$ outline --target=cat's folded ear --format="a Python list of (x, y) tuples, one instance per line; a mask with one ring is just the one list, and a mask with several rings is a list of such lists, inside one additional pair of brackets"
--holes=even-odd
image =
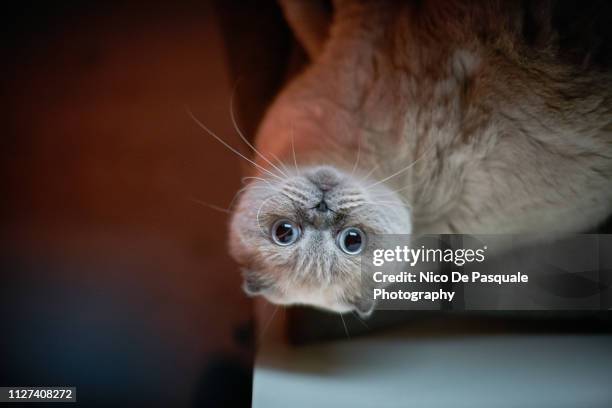
[(356, 301), (354, 305), (356, 310), (360, 317), (365, 318), (370, 317), (373, 312), (375, 308), (375, 301), (367, 297), (362, 297)]
[(245, 268), (241, 269), (244, 281), (242, 287), (244, 292), (249, 296), (255, 296), (260, 295), (262, 291), (267, 287), (253, 272)]
[(331, 2), (324, 0), (279, 0), (284, 16), (295, 36), (312, 60), (320, 54), (329, 35), (329, 30), (332, 20), (332, 16), (333, 12)]

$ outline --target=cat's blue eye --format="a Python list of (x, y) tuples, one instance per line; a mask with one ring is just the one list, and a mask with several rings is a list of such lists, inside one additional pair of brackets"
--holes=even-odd
[(296, 242), (299, 237), (301, 233), (300, 229), (296, 224), (289, 220), (285, 219), (280, 219), (274, 223), (271, 229), (271, 236), (273, 241), (278, 245), (283, 246), (287, 246), (292, 244)]
[(337, 243), (341, 250), (347, 254), (352, 255), (360, 254), (365, 246), (366, 240), (365, 233), (359, 229), (355, 227), (344, 228), (338, 235), (337, 238)]

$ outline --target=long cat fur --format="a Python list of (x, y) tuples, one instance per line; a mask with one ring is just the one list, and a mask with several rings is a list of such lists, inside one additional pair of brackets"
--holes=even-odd
[[(319, 21), (328, 14), (298, 1), (284, 1), (285, 14), (312, 57), (309, 66), (286, 86), (269, 109), (256, 136), (260, 179), (250, 184), (240, 198), (231, 223), (230, 246), (233, 257), (244, 266), (248, 289), (278, 303), (306, 303), (338, 311), (355, 309), (367, 312), (373, 306), (360, 304), (356, 279), (360, 269), (337, 253), (331, 240), (313, 251), (311, 240), (294, 249), (276, 248), (265, 235), (281, 206), (316, 205), (319, 178), (330, 178), (337, 184), (361, 191), (368, 206), (365, 223), (378, 233), (469, 233), (580, 232), (596, 225), (612, 213), (612, 80), (607, 32), (601, 32), (601, 19), (577, 23), (559, 14), (556, 2), (384, 1), (335, 1), (329, 27)], [(261, 203), (274, 194), (266, 186), (304, 192), (304, 201), (284, 197), (271, 208)], [(284, 164), (285, 174), (279, 177), (281, 168), (270, 164), (275, 156)], [(381, 191), (369, 196), (365, 192), (373, 183)], [(589, 36), (580, 37), (586, 25)]]

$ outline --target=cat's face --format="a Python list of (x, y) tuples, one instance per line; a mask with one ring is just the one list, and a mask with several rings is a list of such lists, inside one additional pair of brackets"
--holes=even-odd
[(307, 167), (281, 178), (271, 177), (254, 179), (245, 189), (233, 215), (230, 232), (230, 253), (243, 266), (244, 288), (250, 295), (260, 295), (277, 304), (306, 304), (338, 312), (355, 311), (367, 315), (373, 308), (372, 301), (362, 298), (360, 258), (370, 238), (375, 234), (409, 234), (412, 228), (409, 210), (394, 193), (384, 186), (329, 166)]

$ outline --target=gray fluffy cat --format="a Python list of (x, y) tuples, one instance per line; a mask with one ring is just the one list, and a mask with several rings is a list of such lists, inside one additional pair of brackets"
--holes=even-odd
[[(609, 68), (608, 39), (599, 32), (601, 20), (573, 21), (572, 12), (553, 2), (335, 1), (331, 7), (320, 1), (284, 1), (283, 8), (287, 19), (312, 60), (309, 66), (282, 91), (267, 113), (256, 138), (256, 174), (242, 192), (231, 218), (230, 254), (244, 267), (245, 290), (279, 304), (307, 304), (339, 312), (355, 310), (367, 316), (374, 304), (360, 297), (360, 254), (370, 234), (578, 232), (597, 225), (612, 212), (612, 77)], [(592, 16), (601, 16), (597, 10), (590, 10)]]

